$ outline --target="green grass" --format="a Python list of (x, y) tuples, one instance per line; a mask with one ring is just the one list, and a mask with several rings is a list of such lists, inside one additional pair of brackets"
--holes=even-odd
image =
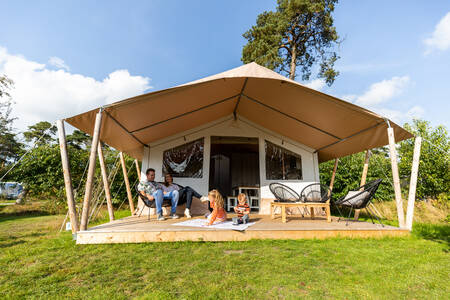
[[(155, 243), (151, 244), (75, 245), (70, 232), (58, 233), (63, 216), (15, 213), (0, 213), (0, 293), (2, 298), (132, 299), (168, 299), (172, 298), (241, 299), (305, 298), (316, 299), (403, 299), (407, 298), (426, 299), (446, 299), (449, 294), (450, 263), (449, 248), (450, 226), (418, 224), (410, 237), (374, 239), (336, 239), (320, 240), (225, 242), (218, 243), (200, 242)], [(128, 212), (119, 212), (119, 216), (125, 216)]]

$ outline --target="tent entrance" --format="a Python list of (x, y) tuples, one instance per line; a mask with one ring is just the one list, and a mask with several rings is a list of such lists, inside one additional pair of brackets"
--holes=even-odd
[(211, 136), (211, 153), (209, 179), (209, 190), (217, 188), (224, 197), (232, 196), (235, 190), (240, 187), (260, 187), (259, 156), (258, 138), (236, 137), (227, 137)]

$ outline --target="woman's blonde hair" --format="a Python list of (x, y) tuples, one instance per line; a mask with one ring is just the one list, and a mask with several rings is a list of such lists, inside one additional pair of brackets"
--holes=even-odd
[(213, 198), (214, 198), (215, 206), (217, 209), (220, 208), (224, 208), (224, 200), (222, 196), (218, 190), (214, 189), (209, 192), (208, 195), (209, 196)]

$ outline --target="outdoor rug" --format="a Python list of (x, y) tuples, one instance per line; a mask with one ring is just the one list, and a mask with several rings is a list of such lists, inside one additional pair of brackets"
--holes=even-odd
[(251, 222), (246, 224), (233, 225), (231, 221), (226, 221), (222, 223), (209, 226), (206, 226), (208, 220), (204, 219), (191, 219), (193, 220), (189, 220), (177, 223), (172, 224), (170, 225), (178, 226), (199, 227), (209, 228), (213, 229), (234, 230), (242, 231), (246, 230), (249, 226), (251, 226), (255, 224), (255, 222)]

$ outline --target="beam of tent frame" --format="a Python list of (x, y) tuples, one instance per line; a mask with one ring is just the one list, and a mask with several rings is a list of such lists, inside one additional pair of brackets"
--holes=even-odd
[(248, 79), (248, 77), (246, 77), (244, 82), (240, 93), (237, 101), (233, 111), (233, 115), (235, 120), (237, 119), (237, 110), (242, 96), (246, 86)]
[(395, 141), (394, 130), (390, 125), (389, 121), (386, 121), (388, 125), (387, 131), (388, 135), (390, 155), (391, 165), (393, 180), (395, 197), (397, 209), (398, 220), (400, 228), (404, 228), (405, 224), (403, 206), (403, 201), (401, 193), (399, 174), (398, 167), (397, 159), (397, 155), (395, 147)]
[(339, 161), (339, 158), (336, 158), (335, 160), (334, 167), (332, 172), (332, 176), (330, 181), (330, 185), (329, 186), (330, 192), (332, 192), (334, 185), (335, 180), (335, 176), (336, 174)]
[(96, 162), (97, 146), (98, 148), (101, 127), (102, 119), (102, 114), (103, 110), (101, 107), (96, 115), (96, 116), (90, 153), (89, 162), (88, 172), (87, 176), (85, 192), (83, 203), (81, 219), (81, 223), (80, 230), (84, 231), (87, 229), (88, 219), (91, 199), (92, 197), (92, 191)]
[(222, 103), (233, 99), (239, 96), (241, 94), (237, 94), (230, 97), (225, 98), (207, 105), (201, 107), (191, 111), (169, 118), (165, 120), (159, 121), (154, 123), (132, 131), (130, 132), (133, 133), (141, 131), (158, 125), (174, 120), (179, 118), (208, 108)]
[(316, 153), (334, 145), (345, 141), (354, 137), (369, 130), (379, 126), (380, 125), (385, 123), (386, 122), (382, 121), (381, 122), (359, 131), (337, 141), (322, 147), (314, 151)]
[[(361, 186), (365, 185), (368, 171), (369, 162), (371, 154), (370, 150), (366, 150), (365, 155), (364, 163), (363, 165), (363, 169), (361, 177), (360, 186)], [(354, 220), (358, 220), (359, 218), (360, 210), (356, 208), (354, 216)]]
[(258, 100), (248, 96), (249, 95), (243, 94), (241, 95), (253, 102), (265, 107), (269, 109), (285, 116), (297, 122), (307, 126), (325, 134), (334, 138), (338, 140), (342, 139), (326, 131), (319, 128), (308, 123), (298, 119), (273, 107), (264, 103), (263, 103)]
[(120, 152), (119, 155), (122, 168), (123, 174), (124, 179), (126, 188), (127, 196), (129, 203), (131, 214), (132, 215), (136, 214), (135, 213), (135, 211), (133, 199), (130, 186), (127, 170), (123, 154), (123, 152)]
[(108, 176), (104, 160), (103, 150), (101, 141), (98, 144), (98, 152), (99, 162), (101, 170), (102, 178), (104, 189), (107, 205), (108, 212), (110, 221), (114, 221), (114, 214), (110, 190)]
[(139, 165), (139, 161), (136, 159), (134, 160), (138, 178), (139, 182), (141, 179), (141, 174)]
[(68, 156), (66, 138), (64, 124), (64, 120), (58, 120), (57, 124), (59, 139), (60, 150), (62, 163), (64, 179), (67, 201), (70, 221), (72, 233), (75, 234), (79, 229), (78, 219), (76, 211), (76, 207), (74, 197), (72, 184), (72, 180), (70, 170), (69, 158)]
[(144, 143), (135, 136), (129, 131), (117, 120), (107, 111), (105, 110), (106, 115), (110, 118), (121, 128), (129, 135), (137, 141), (143, 146), (146, 146), (146, 144)]
[(406, 218), (406, 229), (412, 230), (413, 217), (414, 211), (414, 207), (416, 191), (419, 164), (421, 144), (421, 137), (415, 137), (415, 141), (412, 166), (410, 183), (408, 200)]

